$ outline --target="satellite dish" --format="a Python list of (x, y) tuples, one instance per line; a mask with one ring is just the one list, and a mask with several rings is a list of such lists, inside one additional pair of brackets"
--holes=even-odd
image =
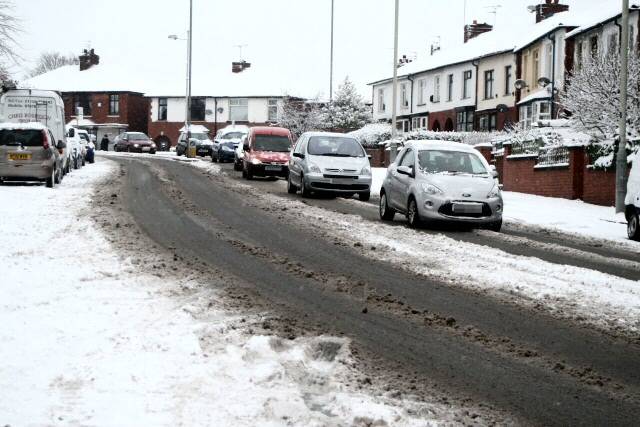
[(528, 86), (525, 80), (519, 79), (515, 81), (514, 85), (516, 89), (517, 90), (521, 90), (527, 87), (529, 87)]
[(224, 108), (222, 107), (218, 107), (217, 110), (218, 113), (221, 114), (224, 112)]
[(540, 77), (538, 80), (538, 85), (544, 88), (545, 87), (546, 87), (552, 82), (546, 77)]
[(496, 106), (496, 108), (497, 112), (502, 113), (508, 112), (509, 108), (506, 104), (500, 104)]

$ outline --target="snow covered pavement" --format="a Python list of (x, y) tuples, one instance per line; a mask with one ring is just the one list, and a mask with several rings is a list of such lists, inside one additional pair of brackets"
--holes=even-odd
[(0, 425), (103, 425), (108, 426), (147, 425), (373, 425), (426, 425), (433, 422), (452, 422), (451, 411), (437, 406), (357, 391), (345, 384), (359, 374), (352, 369), (347, 340), (329, 337), (305, 337), (290, 341), (271, 336), (253, 336), (240, 327), (241, 317), (222, 308), (218, 294), (187, 274), (159, 274), (141, 264), (160, 265), (167, 258), (154, 254), (118, 254), (90, 218), (92, 188), (116, 170), (112, 162), (100, 159), (96, 164), (74, 172), (55, 191), (39, 186), (0, 186), (0, 233), (3, 237), (0, 256), (3, 260), (3, 275), (0, 281), (0, 397)]

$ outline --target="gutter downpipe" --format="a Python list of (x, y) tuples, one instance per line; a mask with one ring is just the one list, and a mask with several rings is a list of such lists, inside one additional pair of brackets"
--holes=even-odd
[(408, 74), (407, 79), (411, 82), (410, 87), (411, 92), (410, 93), (410, 117), (413, 113), (413, 101), (414, 97), (413, 93), (414, 89), (414, 79), (413, 75)]
[(552, 53), (553, 58), (552, 61), (552, 66), (551, 87), (551, 119), (553, 120), (555, 117), (555, 91), (556, 57), (556, 40), (555, 33), (547, 35), (547, 39), (551, 41), (553, 46)]
[(474, 115), (473, 128), (475, 131), (476, 127), (476, 119), (477, 121), (476, 113), (478, 109), (478, 105), (479, 75), (478, 76), (479, 68), (479, 61), (476, 59), (472, 61), (472, 64), (475, 68), (475, 86)]

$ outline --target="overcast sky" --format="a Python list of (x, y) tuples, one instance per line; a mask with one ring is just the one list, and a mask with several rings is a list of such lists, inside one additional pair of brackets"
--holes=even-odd
[[(244, 44), (243, 57), (249, 62), (294, 76), (305, 83), (307, 93), (328, 94), (329, 72), (330, 14), (331, 0), (194, 0), (194, 79), (213, 78), (213, 73), (206, 72), (218, 65), (230, 69), (230, 62), (239, 58), (239, 49), (233, 46)], [(24, 32), (20, 38), (20, 52), (25, 61), (14, 73), (21, 79), (43, 50), (77, 54), (89, 45), (101, 56), (101, 60), (133, 65), (139, 63), (156, 66), (159, 74), (167, 63), (184, 65), (186, 53), (184, 42), (168, 40), (169, 33), (185, 36), (188, 25), (188, 0), (13, 0)], [(348, 75), (365, 95), (370, 95), (366, 84), (391, 70), (393, 57), (393, 0), (335, 0), (335, 77), (336, 85)], [(400, 0), (400, 53), (410, 56), (426, 55), (431, 44), (439, 38), (444, 49), (462, 41), (465, 0)], [(467, 23), (474, 19), (507, 26), (515, 14), (526, 14), (526, 7), (544, 0), (467, 0)], [(616, 3), (620, 0), (562, 0), (573, 8), (592, 9), (603, 3)], [(496, 9), (489, 6), (501, 5)]]

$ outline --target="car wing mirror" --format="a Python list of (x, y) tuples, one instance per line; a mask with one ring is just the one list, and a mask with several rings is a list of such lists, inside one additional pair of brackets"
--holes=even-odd
[(62, 150), (66, 148), (66, 143), (64, 141), (60, 140), (59, 140), (57, 144), (57, 146), (58, 150)]
[(400, 174), (408, 176), (412, 176), (412, 170), (410, 167), (406, 166), (398, 166), (396, 170)]
[(243, 150), (249, 152), (250, 150), (251, 152), (250, 147), (248, 143), (244, 143), (243, 146)]
[(498, 178), (499, 175), (497, 170), (495, 166), (494, 165), (490, 165), (490, 172), (492, 177), (497, 178)]
[(305, 157), (305, 155), (301, 153), (295, 152), (293, 153), (293, 157), (298, 157), (296, 158), (304, 159)]

